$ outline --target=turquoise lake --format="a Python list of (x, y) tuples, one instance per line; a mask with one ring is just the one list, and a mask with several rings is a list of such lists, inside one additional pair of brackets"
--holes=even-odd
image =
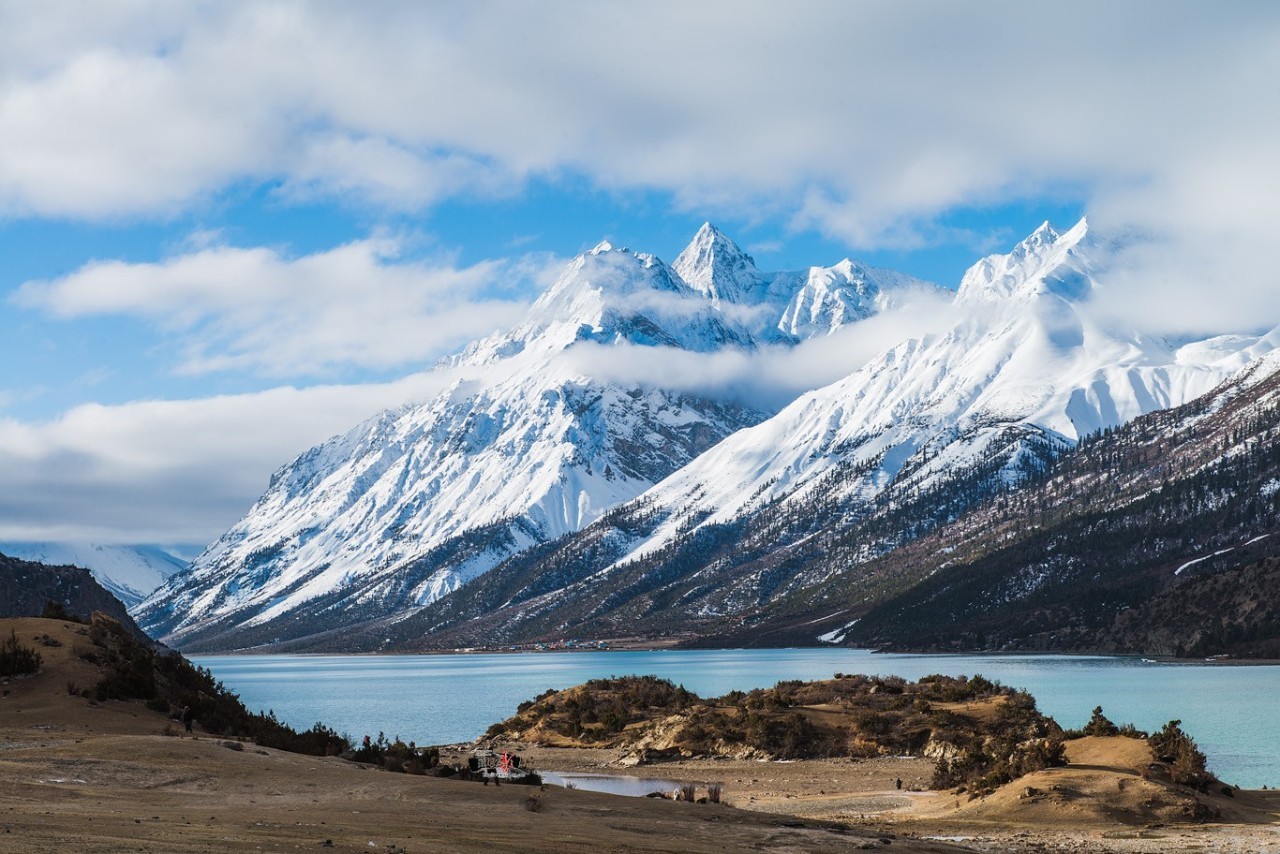
[(440, 655), (355, 656), (339, 655), (190, 656), (192, 661), (207, 668), (253, 710), (272, 710), (285, 722), (302, 729), (321, 721), (355, 738), (380, 732), (424, 745), (472, 741), (491, 724), (514, 714), (517, 705), (549, 688), (565, 688), (593, 678), (647, 673), (667, 678), (706, 698), (771, 685), (783, 679), (828, 679), (837, 672), (900, 676), (913, 680), (929, 674), (980, 675), (1033, 693), (1040, 709), (1068, 728), (1082, 726), (1098, 704), (1113, 721), (1151, 730), (1176, 717), (1208, 756), (1210, 768), (1225, 781), (1249, 788), (1280, 786), (1280, 666), (1233, 666), (1217, 664), (1147, 662), (1137, 658), (1054, 656), (958, 656), (881, 654), (849, 649), (772, 649)]

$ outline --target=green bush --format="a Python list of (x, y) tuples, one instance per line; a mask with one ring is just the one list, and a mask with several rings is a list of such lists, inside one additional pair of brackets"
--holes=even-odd
[[(1064, 763), (1061, 729), (1037, 710), (1034, 699), (1025, 692), (1012, 690), (983, 677), (929, 676), (914, 684), (898, 677), (839, 675), (835, 679), (814, 682), (782, 681), (770, 688), (732, 692), (718, 699), (702, 700), (664, 680), (648, 677), (598, 680), (535, 700), (515, 717), (490, 729), (490, 734), (526, 732), (537, 727), (588, 743), (624, 746), (648, 732), (648, 726), (675, 715), (683, 720), (671, 744), (685, 754), (713, 755), (751, 749), (778, 759), (921, 754), (932, 741), (947, 748), (952, 761), (941, 766), (935, 784), (989, 788), (1025, 773)], [(844, 710), (842, 717), (808, 711), (816, 707)]]
[(0, 644), (0, 676), (12, 676), (30, 674), (38, 671), (42, 662), (42, 658), (36, 650), (22, 645), (18, 640), (15, 632), (11, 631), (10, 638)]
[(407, 744), (398, 738), (388, 740), (383, 732), (379, 732), (376, 739), (365, 735), (359, 748), (349, 751), (345, 757), (352, 760), (381, 766), (384, 770), (414, 774), (425, 774), (439, 765), (439, 749), (435, 747), (419, 748), (413, 740)]
[(843, 751), (843, 745), (836, 743), (831, 734), (818, 728), (803, 715), (797, 712), (778, 717), (756, 716), (748, 720), (746, 739), (749, 746), (780, 759), (799, 759), (834, 755)]
[(1206, 769), (1206, 757), (1198, 748), (1194, 740), (1180, 728), (1181, 721), (1175, 719), (1167, 723), (1159, 733), (1154, 733), (1147, 739), (1157, 760), (1170, 764), (1170, 778), (1175, 783), (1188, 786), (1201, 791), (1206, 791), (1215, 778)]
[(1085, 736), (1096, 736), (1107, 737), (1119, 735), (1119, 728), (1103, 714), (1102, 706), (1097, 706), (1093, 710), (1090, 720), (1085, 726), (1082, 731)]
[(1118, 726), (1105, 716), (1101, 706), (1096, 706), (1092, 712), (1090, 720), (1083, 728), (1064, 731), (1064, 736), (1068, 741), (1088, 736), (1100, 736), (1104, 737), (1119, 736), (1138, 739), (1146, 739), (1149, 734), (1136, 728), (1131, 722)]

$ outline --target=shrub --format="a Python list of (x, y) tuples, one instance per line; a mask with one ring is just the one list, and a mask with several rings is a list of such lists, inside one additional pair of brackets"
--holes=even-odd
[(1103, 714), (1102, 706), (1096, 706), (1093, 710), (1089, 721), (1082, 730), (1084, 736), (1101, 736), (1106, 737), (1119, 735), (1119, 728)]
[(888, 735), (894, 730), (896, 722), (892, 716), (869, 709), (864, 709), (854, 713), (854, 719), (860, 732), (866, 735), (875, 737)]
[(835, 744), (831, 733), (822, 731), (800, 713), (792, 713), (779, 717), (750, 716), (748, 720), (746, 738), (748, 745), (780, 759), (798, 759), (832, 755), (840, 751), (841, 745)]
[(100, 699), (145, 699), (149, 708), (167, 712), (170, 707), (189, 707), (202, 729), (212, 734), (248, 738), (260, 745), (288, 751), (316, 755), (335, 755), (350, 746), (347, 739), (320, 723), (301, 733), (279, 721), (273, 713), (250, 713), (235, 694), (216, 681), (208, 670), (193, 665), (177, 653), (156, 651), (132, 636), (115, 620), (99, 612), (93, 615), (89, 636), (94, 645), (92, 650), (76, 650), (80, 658), (104, 667), (104, 676), (92, 692)]
[(40, 616), (43, 618), (61, 620), (65, 622), (83, 623), (83, 620), (78, 616), (67, 611), (62, 603), (52, 600), (47, 600), (46, 604)]
[[(670, 742), (685, 754), (737, 753), (745, 747), (779, 759), (802, 759), (839, 756), (866, 757), (888, 754), (921, 755), (930, 743), (942, 746), (951, 760), (940, 767), (934, 785), (949, 788), (964, 784), (977, 792), (1033, 770), (1063, 764), (1062, 730), (1039, 712), (1031, 695), (1004, 687), (983, 677), (928, 676), (914, 684), (900, 678), (839, 674), (836, 679), (807, 683), (784, 679), (770, 688), (732, 692), (716, 700), (702, 700), (668, 682), (650, 677), (599, 680), (542, 697), (518, 716), (490, 731), (520, 732), (536, 726), (594, 743), (633, 744), (656, 723), (675, 715), (680, 720)], [(804, 710), (823, 705), (844, 710), (844, 718)]]
[[(359, 748), (345, 752), (346, 759), (377, 765), (388, 771), (422, 775), (439, 766), (439, 747), (420, 748), (413, 742), (405, 743), (398, 738), (389, 741), (382, 731), (375, 740), (366, 734)], [(342, 738), (345, 747), (346, 739)]]
[(1214, 778), (1207, 770), (1205, 756), (1198, 748), (1194, 740), (1180, 728), (1180, 720), (1175, 719), (1167, 723), (1159, 733), (1152, 734), (1147, 740), (1157, 759), (1170, 764), (1170, 775), (1173, 782), (1203, 791), (1207, 790)]
[(1145, 731), (1139, 730), (1132, 722), (1117, 726), (1104, 715), (1102, 707), (1098, 706), (1094, 708), (1090, 719), (1085, 726), (1078, 729), (1065, 730), (1064, 736), (1068, 741), (1088, 736), (1118, 736), (1137, 739), (1145, 739), (1149, 736)]
[(10, 638), (0, 644), (0, 676), (12, 676), (36, 673), (39, 669), (43, 658), (35, 649), (24, 646), (17, 640), (16, 633), (11, 630)]

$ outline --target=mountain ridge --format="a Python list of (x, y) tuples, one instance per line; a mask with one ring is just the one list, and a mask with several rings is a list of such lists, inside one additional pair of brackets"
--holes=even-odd
[[(1278, 336), (1227, 336), (1179, 344), (1102, 325), (1089, 312), (1089, 299), (1107, 268), (1111, 245), (1094, 237), (1084, 219), (1063, 233), (1046, 224), (1005, 254), (981, 259), (967, 273), (954, 299), (951, 325), (901, 341), (836, 383), (805, 393), (776, 413), (716, 413), (664, 392), (581, 382), (578, 396), (513, 370), (514, 391), (500, 414), (481, 404), (485, 392), (457, 386), (429, 406), (380, 416), (399, 440), (345, 441), (368, 476), (337, 475), (341, 465), (319, 465), (316, 478), (302, 477), (301, 506), (323, 507), (325, 484), (358, 500), (317, 515), (340, 516), (353, 506), (391, 532), (375, 498), (394, 499), (406, 549), (356, 571), (340, 557), (375, 540), (351, 527), (340, 539), (317, 539), (310, 578), (284, 571), (294, 546), (265, 506), (255, 510), (268, 537), (249, 543), (233, 529), (186, 578), (204, 574), (185, 603), (158, 593), (146, 607), (148, 626), (195, 650), (266, 644), (278, 649), (332, 648), (334, 639), (355, 649), (469, 646), (583, 633), (604, 636), (644, 631), (723, 634), (780, 619), (824, 589), (880, 602), (905, 593), (906, 577), (868, 573), (877, 560), (1038, 477), (1082, 438), (1195, 398), (1276, 345)], [(575, 259), (516, 329), (471, 346), (458, 359), (483, 363), (535, 357), (536, 351), (563, 352), (575, 346), (774, 347), (768, 328), (745, 321), (761, 303), (788, 310), (833, 268), (812, 268), (805, 274), (765, 274), (728, 238), (707, 223), (671, 268), (656, 258), (603, 244)], [(550, 495), (559, 523), (532, 505), (499, 500), (482, 483), (534, 492), (518, 467), (548, 462), (565, 477), (604, 476), (607, 488), (573, 486)], [(641, 438), (602, 456), (586, 452), (621, 436), (653, 435), (665, 403), (685, 414), (696, 408), (703, 438), (668, 452), (669, 435), (655, 445)], [(439, 454), (447, 446), (464, 462), (434, 489), (406, 504), (385, 485), (392, 473), (403, 483), (422, 483), (431, 468), (409, 471), (403, 460)], [(469, 524), (437, 538), (413, 520), (440, 495)], [(507, 421), (524, 424), (520, 435), (547, 435), (559, 452), (533, 442), (502, 459), (482, 457), (487, 443), (505, 438)], [(548, 400), (618, 401), (622, 416), (577, 405), (547, 411)], [(898, 289), (887, 279), (842, 292), (841, 301)], [(618, 475), (651, 452), (652, 466), (610, 494)], [(584, 414), (603, 431), (593, 432), (571, 418), (551, 431), (556, 412)], [(640, 418), (631, 404), (648, 395), (659, 398)], [(834, 311), (818, 336), (844, 323), (845, 314)], [(870, 269), (847, 261), (843, 281)], [(426, 420), (412, 437), (403, 426), (414, 417)], [(871, 314), (885, 309), (878, 296), (863, 304)], [(810, 612), (822, 633), (837, 629)], [(670, 309), (681, 300), (693, 308), (688, 315)], [(301, 538), (309, 528), (295, 523), (289, 536)], [(455, 406), (446, 425), (427, 427)], [(851, 616), (849, 605), (822, 612)]]
[[(459, 379), (430, 402), (385, 412), (303, 454), (274, 474), (267, 491), (245, 518), (197, 558), (191, 570), (154, 594), (135, 611), (148, 630), (175, 644), (191, 643), (246, 628), (292, 623), (292, 613), (314, 603), (338, 621), (376, 609), (410, 611), (448, 593), (523, 549), (581, 528), (618, 503), (631, 499), (732, 432), (769, 415), (753, 407), (650, 384), (592, 379), (581, 364), (615, 348), (703, 353), (795, 344), (756, 320), (771, 309), (781, 317), (780, 294), (764, 289), (742, 312), (724, 311), (664, 261), (604, 243), (576, 257), (513, 329), (482, 339), (443, 364), (491, 371), (487, 379)], [(716, 258), (747, 256), (708, 224), (689, 246), (708, 240), (719, 247), (696, 265), (694, 248), (682, 253), (684, 274), (699, 281), (725, 280)], [(593, 346), (601, 353), (576, 360), (564, 356)]]

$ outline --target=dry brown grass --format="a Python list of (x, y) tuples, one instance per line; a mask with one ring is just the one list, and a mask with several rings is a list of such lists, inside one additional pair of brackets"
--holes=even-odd
[[(537, 792), (538, 809), (530, 809), (527, 786), (486, 787), (471, 783), (371, 770), (339, 759), (306, 756), (235, 742), (235, 751), (221, 738), (163, 735), (168, 718), (132, 701), (93, 702), (67, 693), (68, 681), (92, 686), (102, 675), (75, 654), (79, 627), (57, 621), (0, 621), (2, 632), (13, 626), (20, 637), (48, 632), (64, 644), (50, 649), (40, 674), (6, 682), (0, 700), (0, 852), (211, 852), (329, 850), (352, 852), (396, 851), (590, 852), (707, 852), (766, 850), (808, 852), (860, 851), (873, 837), (813, 822), (799, 824), (723, 806), (684, 804), (557, 790)], [(923, 853), (955, 850), (941, 843), (899, 841), (895, 849)]]

